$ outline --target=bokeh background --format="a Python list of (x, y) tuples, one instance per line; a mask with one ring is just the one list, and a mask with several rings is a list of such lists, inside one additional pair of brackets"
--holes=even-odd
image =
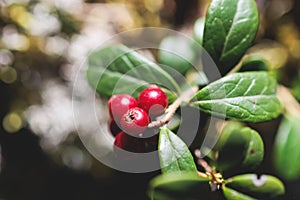
[[(76, 71), (89, 52), (114, 34), (135, 28), (152, 26), (169, 28), (180, 31), (192, 36), (194, 21), (204, 15), (209, 1), (205, 0), (87, 0), (0, 0), (0, 153), (0, 199), (16, 200), (55, 199), (121, 199), (142, 200), (147, 199), (146, 191), (149, 180), (160, 171), (142, 174), (129, 174), (113, 170), (103, 165), (88, 153), (78, 137), (74, 125), (72, 113), (72, 86)], [(260, 27), (255, 43), (263, 43), (265, 48), (272, 47), (279, 55), (271, 58), (278, 69), (281, 83), (293, 89), (295, 95), (300, 99), (300, 3), (296, 0), (256, 0), (260, 10)], [(266, 143), (266, 158), (259, 172), (274, 173), (271, 164), (271, 148), (279, 120), (252, 126), (260, 131)], [(287, 189), (286, 199), (300, 199), (300, 193), (299, 189), (300, 180), (291, 182), (285, 182)]]

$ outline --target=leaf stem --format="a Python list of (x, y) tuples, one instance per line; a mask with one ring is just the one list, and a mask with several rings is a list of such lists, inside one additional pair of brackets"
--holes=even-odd
[[(207, 175), (208, 174), (210, 176), (213, 182), (213, 184), (214, 184), (218, 185), (223, 184), (223, 180), (219, 173), (215, 173), (215, 172), (212, 168), (205, 160), (201, 158), (201, 151), (198, 149), (197, 148), (194, 152), (194, 153), (197, 158), (197, 163), (202, 167), (203, 167)], [(199, 172), (198, 171), (199, 176), (204, 173)], [(215, 187), (218, 188), (218, 186)]]
[(160, 127), (164, 125), (169, 122), (175, 113), (176, 111), (183, 102), (185, 102), (189, 101), (192, 96), (197, 92), (199, 88), (196, 86), (194, 86), (184, 92), (169, 106), (165, 112), (165, 114), (162, 119), (157, 120), (150, 123), (149, 122), (148, 128), (151, 128)]

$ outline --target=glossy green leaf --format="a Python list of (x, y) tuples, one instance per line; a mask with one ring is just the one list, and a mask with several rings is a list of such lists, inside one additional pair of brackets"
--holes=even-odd
[(196, 94), (191, 100), (191, 106), (197, 107), (203, 111), (217, 116), (234, 119), (246, 122), (262, 122), (276, 118), (282, 111), (282, 107), (276, 95), (277, 85), (276, 80), (266, 72), (244, 72), (242, 73), (235, 73), (222, 78), (210, 84), (199, 91)]
[(242, 175), (238, 175), (233, 177), (226, 180), (226, 187), (227, 187), (236, 191), (257, 199), (269, 199), (284, 194), (285, 190), (283, 183), (278, 179), (275, 177), (268, 175), (262, 175), (258, 177), (258, 175), (254, 174), (244, 174)]
[[(196, 52), (195, 48), (193, 48), (194, 43), (195, 43), (192, 39), (182, 36), (178, 35), (180, 36), (170, 36), (163, 39), (159, 47), (158, 56), (158, 62), (169, 67), (176, 70), (178, 72), (182, 74), (186, 74), (187, 70), (193, 67), (193, 64), (196, 57)], [(167, 71), (171, 71), (167, 69), (169, 68), (163, 68)]]
[(248, 127), (242, 129), (242, 134), (247, 135), (248, 143), (244, 159), (243, 158), (242, 166), (253, 169), (255, 169), (260, 165), (263, 160), (264, 156), (264, 146), (263, 141), (260, 135), (254, 130)]
[(160, 132), (159, 139), (158, 150), (160, 162), (162, 173), (166, 173), (180, 171), (192, 171), (197, 172), (196, 166), (194, 162), (193, 158), (188, 148), (184, 142), (176, 135), (166, 127), (162, 127)]
[(224, 195), (227, 200), (255, 200), (255, 198), (253, 198), (242, 193), (236, 191), (225, 186), (223, 186), (222, 190)]
[(157, 65), (136, 52), (122, 45), (116, 44), (107, 46), (92, 53), (88, 58), (87, 78), (90, 85), (101, 95), (110, 97), (113, 94), (124, 93), (131, 94), (136, 97), (137, 97), (140, 91), (151, 84), (157, 84), (165, 89), (169, 98), (173, 99), (175, 94), (171, 91), (179, 92), (179, 87), (173, 78), (166, 72)]
[(249, 71), (267, 71), (269, 70), (267, 61), (263, 59), (260, 57), (253, 56), (249, 56), (246, 60), (244, 60), (240, 69), (239, 70), (240, 72)]
[(194, 28), (194, 38), (201, 46), (203, 42), (204, 27), (205, 23), (205, 18), (203, 17), (201, 17), (195, 21)]
[(221, 133), (217, 143), (213, 150), (217, 152), (218, 157), (216, 159), (216, 164), (218, 169), (223, 171), (224, 170), (235, 167), (247, 169), (254, 169), (259, 166), (263, 159), (264, 155), (264, 147), (263, 142), (259, 134), (254, 130), (248, 127), (245, 127), (241, 124), (237, 122), (228, 122), (226, 126), (223, 129)]
[(207, 12), (206, 16), (203, 40), (203, 46), (213, 59), (217, 65), (222, 75), (223, 75), (230, 71), (239, 61), (251, 44), (255, 37), (258, 27), (259, 22), (257, 6), (254, 0), (212, 0)]
[(278, 130), (275, 140), (274, 147), (274, 163), (278, 173), (284, 178), (288, 180), (294, 180), (300, 178), (300, 147), (299, 143), (300, 139), (300, 117), (294, 117), (288, 116), (283, 119)]
[(150, 182), (150, 186), (148, 192), (148, 196), (153, 200), (197, 200), (202, 198), (206, 200), (210, 191), (209, 180), (210, 179), (199, 177), (197, 174), (188, 172), (172, 172), (174, 173), (163, 174), (155, 178)]

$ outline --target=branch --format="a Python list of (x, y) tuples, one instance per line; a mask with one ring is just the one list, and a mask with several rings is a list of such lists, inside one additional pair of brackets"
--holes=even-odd
[[(219, 187), (217, 185), (224, 183), (223, 182), (222, 176), (218, 173), (215, 173), (215, 172), (211, 167), (205, 160), (201, 158), (201, 151), (198, 149), (197, 148), (194, 152), (195, 155), (197, 159), (197, 163), (202, 167), (203, 167), (206, 173), (211, 177), (214, 184), (216, 184), (216, 189), (217, 188)], [(200, 176), (204, 173), (198, 172), (198, 175)]]
[(163, 118), (159, 120), (153, 121), (150, 124), (149, 122), (148, 128), (151, 128), (158, 127), (162, 126), (170, 121), (173, 116), (180, 105), (184, 102), (189, 101), (190, 98), (198, 91), (198, 87), (196, 86), (194, 87), (192, 87), (188, 90), (182, 93), (167, 109), (165, 113), (166, 113), (163, 117)]

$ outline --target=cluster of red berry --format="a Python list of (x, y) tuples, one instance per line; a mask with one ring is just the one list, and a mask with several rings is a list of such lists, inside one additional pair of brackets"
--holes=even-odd
[(139, 95), (138, 100), (128, 94), (121, 94), (115, 95), (110, 98), (108, 102), (109, 113), (111, 118), (110, 125), (110, 130), (115, 137), (116, 135), (114, 145), (124, 150), (132, 152), (140, 153), (153, 151), (157, 146), (158, 137), (154, 128), (148, 128), (148, 124), (152, 121), (151, 120), (163, 114), (168, 105), (168, 99), (166, 95), (161, 88), (155, 85), (152, 85), (142, 91)]

